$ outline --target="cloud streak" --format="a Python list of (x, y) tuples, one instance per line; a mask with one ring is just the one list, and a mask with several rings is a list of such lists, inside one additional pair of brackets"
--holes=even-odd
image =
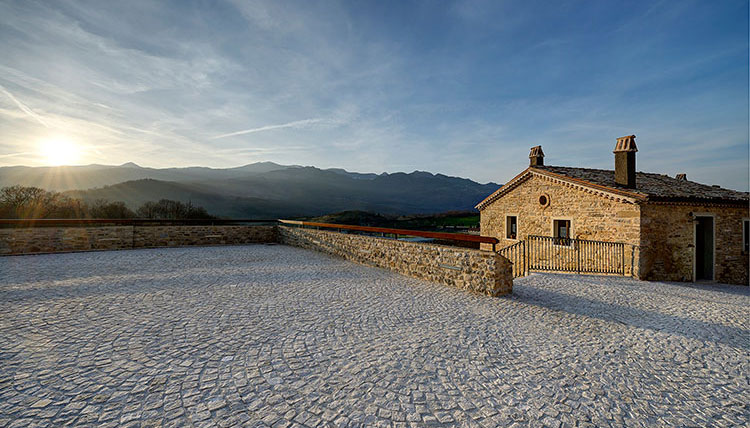
[[(525, 166), (529, 147), (543, 143), (550, 164), (612, 168), (611, 152), (616, 136), (638, 134), (640, 165), (654, 172), (684, 172), (699, 181), (747, 190), (748, 120), (747, 24), (747, 2), (696, 3), (680, 8), (610, 3), (597, 8), (584, 4), (542, 7), (515, 2), (461, 0), (435, 8), (419, 2), (401, 2), (390, 8), (375, 2), (278, 2), (270, 0), (229, 0), (207, 3), (197, 0), (102, 4), (95, 0), (67, 2), (0, 2), (0, 166), (16, 162), (40, 165), (45, 159), (26, 152), (35, 141), (62, 136), (88, 148), (83, 163), (121, 164), (130, 161), (152, 167), (189, 166), (229, 167), (260, 161), (382, 172), (426, 170), (483, 181), (504, 182)], [(744, 160), (721, 170), (702, 167), (702, 157)], [(671, 165), (656, 161), (662, 151), (674, 154)]]
[(0, 155), (0, 158), (9, 158), (28, 155), (35, 154), (32, 152), (18, 152), (20, 153), (15, 153)]
[(267, 131), (288, 128), (303, 128), (308, 127), (311, 125), (324, 122), (326, 120), (319, 118), (315, 118), (311, 119), (307, 119), (295, 121), (283, 124), (263, 126), (219, 135), (211, 138), (213, 140), (235, 136), (248, 134)]
[(2, 92), (18, 106), (18, 108), (36, 121), (48, 129), (50, 126), (40, 115), (36, 113), (30, 108), (14, 96), (11, 92), (7, 90), (4, 86), (0, 85), (0, 92)]

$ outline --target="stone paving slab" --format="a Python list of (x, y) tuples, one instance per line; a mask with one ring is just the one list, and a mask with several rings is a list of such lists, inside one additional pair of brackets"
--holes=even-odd
[(321, 254), (277, 244), (227, 247), (184, 248), (6, 257), (0, 259), (0, 427), (44, 426), (209, 427), (250, 426), (290, 427), (312, 426), (747, 426), (749, 420), (750, 364), (750, 294), (747, 287), (638, 282), (633, 279), (536, 274), (516, 281), (512, 297), (489, 298), (335, 259)]

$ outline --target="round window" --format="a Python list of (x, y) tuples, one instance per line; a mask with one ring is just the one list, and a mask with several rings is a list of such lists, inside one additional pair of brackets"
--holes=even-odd
[(539, 196), (539, 202), (542, 207), (546, 207), (549, 205), (550, 201), (550, 199), (548, 195), (547, 194), (543, 194)]

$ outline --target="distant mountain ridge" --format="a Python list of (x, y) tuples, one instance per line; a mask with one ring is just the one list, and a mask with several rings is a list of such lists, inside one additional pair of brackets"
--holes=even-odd
[(410, 173), (357, 173), (335, 168), (327, 169), (261, 162), (233, 168), (219, 169), (202, 167), (170, 168), (159, 169), (143, 167), (131, 162), (118, 166), (96, 165), (57, 167), (0, 167), (0, 187), (18, 184), (65, 192), (70, 195), (89, 201), (97, 199), (119, 200), (134, 208), (147, 201), (165, 198), (201, 205), (212, 214), (224, 217), (256, 217), (311, 216), (346, 210), (360, 210), (392, 214), (413, 214), (468, 210), (500, 186), (494, 183), (480, 184), (468, 179), (417, 171)]
[(231, 168), (186, 167), (180, 168), (155, 168), (143, 167), (131, 162), (120, 165), (104, 165), (94, 164), (82, 166), (40, 167), (15, 166), (9, 167), (0, 167), (0, 187), (17, 184), (40, 187), (51, 191), (81, 190), (116, 184), (132, 180), (150, 179), (183, 182), (188, 182), (206, 179), (220, 179), (260, 173), (264, 173), (280, 169), (293, 168), (299, 167), (280, 165), (270, 162), (262, 162)]

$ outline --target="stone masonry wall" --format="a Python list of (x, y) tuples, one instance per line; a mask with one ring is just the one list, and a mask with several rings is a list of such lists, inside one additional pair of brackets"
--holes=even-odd
[(750, 263), (750, 255), (742, 253), (742, 219), (750, 217), (748, 207), (727, 207), (692, 205), (669, 205), (645, 204), (642, 208), (641, 270), (643, 278), (653, 280), (680, 281), (692, 281), (695, 252), (695, 225), (690, 216), (691, 212), (700, 215), (714, 215), (715, 247), (715, 280), (722, 283), (748, 285), (748, 267)]
[(112, 227), (44, 227), (22, 228), (6, 228), (0, 229), (0, 254), (7, 255), (64, 252), (94, 250), (112, 250), (132, 248), (133, 227), (127, 226), (114, 226)]
[[(572, 238), (625, 243), (625, 274), (638, 276), (638, 246), (640, 242), (640, 224), (641, 220), (640, 207), (635, 204), (619, 202), (537, 176), (532, 177), (481, 211), (480, 221), (481, 235), (495, 237), (501, 240), (497, 248), (503, 248), (524, 239), (529, 235), (553, 236), (553, 219), (571, 219)], [(518, 238), (514, 240), (506, 238), (506, 218), (509, 214), (517, 216)], [(570, 249), (564, 247), (555, 248), (556, 256), (561, 256)], [(548, 198), (549, 203), (546, 207), (540, 204), (539, 199), (543, 194)], [(592, 266), (597, 260), (590, 260)]]
[(220, 225), (218, 226), (158, 226), (136, 227), (134, 238), (135, 248), (150, 247), (160, 247), (214, 245), (234, 245), (252, 243), (268, 243), (277, 241), (276, 226), (242, 226)]
[(511, 264), (507, 259), (492, 252), (430, 244), (408, 242), (333, 232), (280, 226), (279, 231), (280, 243), (321, 251), (356, 262), (386, 268), (405, 275), (494, 296), (512, 293), (512, 281)]
[(48, 227), (0, 229), (0, 255), (28, 254), (99, 250), (113, 250), (152, 247), (168, 247), (202, 245), (222, 245), (276, 242), (276, 226), (130, 226), (113, 226), (111, 227)]

